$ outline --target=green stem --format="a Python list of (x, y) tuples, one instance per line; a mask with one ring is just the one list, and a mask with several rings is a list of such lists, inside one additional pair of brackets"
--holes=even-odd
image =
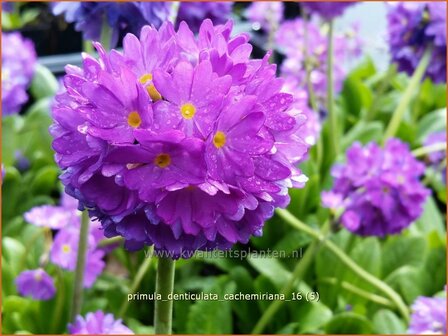
[[(134, 294), (136, 292), (140, 285), (145, 275), (150, 267), (152, 262), (152, 258), (150, 257), (145, 257), (144, 261), (141, 265), (135, 277), (131, 286), (130, 294)], [(119, 314), (120, 317), (124, 317), (129, 305), (129, 301), (126, 297), (122, 304), (120, 309)], [(152, 253), (149, 254), (152, 255)]]
[(383, 144), (390, 138), (395, 136), (396, 132), (397, 132), (405, 113), (408, 106), (411, 101), (414, 94), (418, 86), (421, 81), (430, 61), (432, 50), (430, 47), (425, 52), (413, 74), (404, 93), (403, 94), (397, 107), (393, 114), (386, 131), (383, 140)]
[(70, 320), (75, 322), (76, 316), (80, 314), (82, 305), (83, 293), (84, 276), (86, 261), (86, 257), (88, 245), (88, 237), (90, 218), (86, 209), (82, 214), (80, 233), (78, 245), (77, 257), (77, 261), (75, 271), (75, 275), (73, 295), (72, 303), (71, 316)]
[[(394, 307), (394, 304), (389, 300), (381, 296), (371, 293), (342, 280), (341, 285), (341, 287), (346, 290), (357, 295), (373, 302), (387, 307), (392, 308)], [(322, 283), (326, 283), (332, 285), (338, 285), (339, 283), (338, 279), (334, 278), (325, 278), (321, 280)]]
[(308, 93), (309, 103), (311, 107), (316, 114), (319, 111), (313, 87), (311, 80), (311, 72), (310, 61), (308, 53), (308, 20), (304, 8), (302, 8), (302, 18), (304, 25), (304, 41), (303, 50), (305, 62), (307, 89)]
[(418, 157), (424, 156), (435, 152), (441, 151), (445, 151), (446, 149), (446, 143), (440, 142), (441, 143), (437, 143), (427, 146), (418, 148), (412, 151), (413, 156)]
[(173, 292), (174, 285), (175, 263), (172, 259), (165, 257), (160, 257), (158, 260), (156, 283), (156, 293), (161, 295), (161, 299), (155, 301), (154, 324), (155, 330), (155, 334), (172, 334), (172, 313), (173, 301), (168, 299), (168, 295)]
[[(313, 257), (317, 251), (320, 245), (317, 241), (314, 241), (308, 248), (303, 256), (301, 261), (297, 263), (295, 268), (290, 279), (279, 292), (286, 297), (290, 295), (298, 279), (301, 279), (308, 268), (311, 262)], [(254, 334), (261, 334), (264, 330), (267, 325), (273, 318), (278, 311), (285, 302), (281, 300), (276, 300), (278, 301), (273, 301), (265, 311), (260, 319), (255, 326), (251, 333)]]
[(409, 321), (409, 311), (399, 294), (394, 291), (391, 287), (356, 264), (349, 256), (330, 240), (326, 240), (324, 235), (320, 232), (316, 231), (295, 217), (289, 212), (287, 210), (277, 209), (277, 214), (285, 220), (290, 225), (308, 234), (317, 240), (322, 242), (324, 246), (328, 249), (343, 263), (352, 271), (362, 279), (373, 286), (377, 289), (382, 292), (393, 302), (395, 306), (406, 321)]
[(110, 27), (106, 17), (104, 17), (102, 26), (101, 35), (101, 44), (106, 51), (109, 51), (111, 48), (112, 32), (113, 34), (111, 27)]
[(115, 237), (101, 240), (98, 244), (98, 247), (103, 248), (101, 247), (105, 247), (116, 244), (121, 243), (124, 241), (123, 237), (119, 236), (117, 236)]
[[(381, 80), (381, 83), (380, 83), (378, 88), (375, 93), (375, 96), (378, 97), (382, 96), (386, 91), (386, 90), (390, 84), (391, 78), (395, 75), (396, 71), (396, 65), (392, 64), (388, 69), (386, 73)], [(369, 109), (365, 115), (365, 121), (369, 121), (374, 119), (377, 111), (377, 107), (380, 101), (379, 99), (373, 99), (372, 103)]]
[(87, 40), (83, 40), (83, 50), (86, 54), (87, 53), (91, 55), (94, 54), (94, 49), (92, 43), (92, 41)]
[(179, 10), (180, 5), (180, 1), (174, 1), (171, 6), (169, 18), (169, 21), (173, 23), (174, 26), (176, 23), (177, 18)]
[(62, 315), (63, 312), (65, 307), (66, 291), (63, 275), (61, 269), (58, 269), (58, 276), (57, 274), (58, 280), (57, 295), (55, 312), (52, 318), (53, 321), (51, 331), (52, 329), (53, 334), (58, 334), (58, 330), (57, 329), (60, 324)]
[(334, 27), (333, 20), (329, 20), (328, 25), (329, 29), (328, 32), (327, 65), (327, 109), (329, 117), (330, 127), (330, 138), (333, 143), (335, 156), (337, 156), (339, 149), (338, 136), (337, 117), (335, 113), (334, 106), (334, 89), (333, 72), (334, 52), (334, 48), (333, 33)]

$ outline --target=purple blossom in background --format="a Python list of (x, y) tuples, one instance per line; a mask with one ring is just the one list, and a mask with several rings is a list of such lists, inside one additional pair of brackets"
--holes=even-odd
[[(281, 66), (281, 74), (288, 82), (290, 87), (307, 88), (307, 76), (305, 59), (305, 47), (310, 67), (310, 79), (316, 97), (321, 104), (324, 105), (327, 92), (327, 37), (315, 23), (311, 22), (307, 22), (307, 39), (305, 39), (304, 28), (304, 21), (300, 19), (286, 21), (281, 24), (276, 36), (276, 40), (278, 45), (286, 57)], [(361, 49), (361, 42), (357, 35), (352, 32), (334, 36), (334, 58), (339, 61), (334, 63), (333, 73), (335, 90), (338, 92), (342, 89), (342, 85), (346, 75), (346, 71), (344, 64), (360, 55)]]
[(322, 125), (317, 112), (313, 111), (308, 104), (308, 96), (307, 91), (296, 86), (296, 82), (289, 80), (284, 83), (283, 89), (284, 91), (293, 95), (294, 97), (294, 101), (292, 105), (292, 110), (299, 114), (303, 114), (306, 118), (306, 122), (301, 125), (301, 131), (302, 137), (307, 144), (311, 146), (315, 145), (320, 135)]
[(38, 269), (34, 270), (30, 270), (24, 271), (18, 275), (15, 281), (18, 293), (22, 296), (30, 297), (36, 300), (49, 300), (54, 297), (56, 290), (53, 280), (43, 269)]
[(409, 334), (441, 334), (446, 335), (447, 331), (447, 312), (446, 308), (447, 306), (446, 297), (425, 297), (419, 296), (412, 306), (412, 312), (410, 324), (408, 331)]
[(424, 203), (430, 191), (424, 187), (419, 178), (424, 173), (424, 165), (417, 161), (410, 152), (408, 145), (397, 139), (390, 139), (383, 149), (374, 143), (370, 143), (364, 147), (359, 143), (355, 143), (347, 150), (347, 163), (334, 166), (332, 170), (332, 175), (334, 179), (334, 185), (330, 194), (326, 193), (322, 195), (324, 206), (343, 206), (344, 211), (341, 217), (341, 223), (350, 231), (361, 236), (382, 236), (399, 233), (407, 227), (421, 215)]
[(62, 196), (61, 205), (59, 206), (48, 205), (38, 206), (33, 208), (24, 214), (24, 217), (27, 222), (37, 226), (46, 227), (53, 229), (59, 229), (71, 225), (75, 225), (79, 220), (79, 212), (77, 209), (77, 201), (72, 197), (64, 193)]
[(424, 53), (427, 48), (432, 48), (431, 58), (425, 76), (431, 79), (436, 83), (446, 83), (446, 2), (397, 2), (399, 3), (389, 3), (388, 20), (389, 48), (393, 61), (398, 65), (398, 69), (405, 72), (410, 75), (414, 72)]
[(276, 28), (280, 24), (283, 19), (284, 6), (283, 2), (277, 1), (273, 1), (269, 2), (252, 2), (245, 12), (245, 16), (253, 25), (261, 27), (264, 30), (268, 32)]
[(318, 15), (327, 20), (331, 20), (338, 16), (341, 16), (346, 9), (347, 8), (357, 3), (355, 2), (300, 2), (300, 4), (304, 6), (310, 13)]
[(158, 27), (167, 19), (169, 14), (170, 4), (163, 2), (125, 2), (121, 3), (115, 2), (60, 2), (52, 5), (54, 15), (64, 14), (66, 22), (75, 23), (75, 30), (83, 32), (84, 39), (98, 41), (100, 40), (104, 20), (106, 19), (108, 24), (112, 29), (112, 34), (111, 45), (115, 47), (122, 32), (131, 32), (135, 34), (139, 34), (141, 28), (146, 24), (150, 24)]
[(196, 37), (185, 22), (181, 23), (176, 33), (171, 23), (166, 23), (158, 30), (148, 26), (143, 28), (139, 39), (128, 33), (123, 42), (123, 53), (113, 51), (109, 54), (96, 42), (100, 60), (84, 55), (83, 68), (68, 66), (64, 80), (66, 91), (58, 94), (53, 110), (54, 122), (50, 131), (54, 138), (53, 147), (56, 152), (56, 161), (63, 171), (61, 178), (67, 192), (75, 197), (89, 210), (91, 217), (100, 219), (106, 237), (124, 236), (127, 249), (140, 249), (147, 245), (154, 245), (156, 251), (168, 251), (173, 258), (188, 257), (196, 250), (227, 249), (237, 242), (247, 243), (252, 235), (261, 235), (264, 222), (272, 216), (275, 207), (285, 207), (289, 202), (288, 187), (303, 187), (307, 179), (296, 166), (306, 157), (309, 146), (304, 139), (305, 114), (299, 109), (292, 109), (293, 97), (281, 91), (284, 82), (276, 77), (276, 66), (269, 63), (269, 53), (261, 60), (250, 60), (251, 46), (245, 33), (231, 37), (232, 22), (217, 26), (205, 19)]
[(2, 1), (1, 4), (1, 9), (2, 11), (10, 13), (14, 11), (14, 2), (9, 2), (11, 1), (5, 2)]
[(85, 318), (78, 315), (74, 323), (68, 325), (68, 330), (70, 334), (83, 334), (96, 335), (111, 334), (116, 335), (135, 334), (123, 324), (121, 319), (115, 320), (113, 314), (106, 314), (102, 311), (98, 311), (94, 313), (88, 313)]
[(28, 96), (26, 92), (33, 76), (36, 60), (36, 55), (33, 43), (29, 40), (24, 38), (18, 33), (2, 33), (2, 115), (8, 115), (15, 114), (19, 112), (22, 105), (28, 100)]
[(180, 5), (177, 20), (178, 26), (183, 20), (187, 23), (189, 27), (194, 33), (198, 32), (202, 22), (206, 19), (210, 19), (213, 23), (215, 25), (223, 24), (230, 18), (233, 4), (233, 2), (227, 1), (225, 2), (181, 2)]

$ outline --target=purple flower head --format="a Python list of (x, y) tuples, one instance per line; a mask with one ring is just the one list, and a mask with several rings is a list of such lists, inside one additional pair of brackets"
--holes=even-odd
[[(286, 21), (281, 24), (276, 36), (276, 40), (278, 45), (286, 57), (281, 66), (281, 76), (286, 79), (289, 87), (305, 89), (307, 81), (306, 61), (305, 55), (307, 55), (310, 68), (310, 79), (316, 97), (323, 106), (327, 92), (327, 38), (319, 26), (312, 22), (307, 22), (307, 38), (305, 38), (304, 31), (304, 23), (300, 18), (293, 21)], [(335, 36), (334, 49), (334, 57), (339, 61), (334, 63), (334, 83), (336, 92), (340, 91), (347, 72), (343, 64), (359, 56), (361, 42), (357, 36), (350, 31), (345, 34)]]
[(158, 27), (168, 18), (170, 5), (163, 2), (125, 2), (121, 3), (115, 2), (60, 2), (53, 5), (53, 14), (57, 15), (64, 14), (66, 22), (75, 23), (75, 30), (83, 32), (84, 39), (97, 41), (100, 40), (104, 20), (107, 20), (107, 24), (112, 28), (112, 46), (116, 45), (120, 36), (123, 32), (131, 32), (135, 34), (139, 34), (141, 28), (146, 24), (150, 24)]
[(29, 40), (24, 38), (18, 33), (2, 33), (2, 111), (3, 115), (9, 115), (18, 113), (22, 105), (28, 100), (27, 89), (33, 77), (36, 60), (36, 55), (33, 43)]
[(341, 222), (348, 230), (358, 235), (367, 236), (371, 235), (382, 237), (386, 235), (399, 233), (408, 226), (421, 215), (424, 202), (430, 193), (428, 189), (423, 186), (419, 179), (424, 171), (424, 166), (413, 157), (407, 145), (396, 139), (390, 139), (383, 149), (374, 143), (370, 143), (364, 147), (356, 142), (347, 152), (347, 163), (334, 166), (332, 170), (332, 175), (334, 179), (334, 186), (330, 193), (323, 194), (324, 206), (336, 207), (343, 206), (344, 210), (341, 216)]
[(269, 31), (276, 28), (280, 23), (283, 19), (284, 3), (276, 0), (271, 2), (253, 2), (247, 9), (245, 13), (246, 18), (255, 26), (252, 27), (259, 27), (268, 32)]
[(432, 79), (435, 83), (446, 83), (446, 2), (400, 2), (389, 5), (388, 18), (389, 48), (393, 61), (398, 64), (398, 69), (411, 75), (414, 71), (419, 63), (426, 49), (431, 48), (432, 52), (430, 61), (425, 73), (425, 77)]
[(102, 311), (98, 311), (94, 313), (88, 313), (85, 318), (78, 315), (74, 323), (68, 325), (68, 330), (70, 334), (88, 334), (92, 335), (97, 334), (111, 334), (116, 335), (135, 334), (122, 323), (121, 319), (116, 320), (112, 314), (106, 314)]
[(412, 311), (411, 320), (408, 332), (410, 334), (447, 334), (447, 312), (446, 308), (447, 306), (446, 297), (418, 297), (412, 306)]
[(209, 19), (216, 25), (225, 23), (230, 17), (233, 4), (234, 3), (229, 1), (223, 2), (181, 2), (180, 5), (177, 20), (178, 23), (185, 21), (193, 32), (196, 33), (198, 32), (202, 22), (206, 19)]
[(100, 56), (98, 61), (85, 54), (82, 68), (68, 66), (64, 82), (67, 91), (58, 93), (53, 111), (54, 123), (51, 128), (57, 164), (64, 170), (61, 177), (68, 193), (78, 199), (90, 212), (91, 217), (100, 220), (106, 237), (124, 236), (126, 248), (134, 250), (154, 244), (156, 251), (168, 251), (173, 258), (188, 257), (196, 250), (227, 249), (237, 242), (246, 243), (252, 235), (260, 235), (265, 221), (272, 216), (275, 207), (284, 207), (289, 203), (288, 188), (303, 186), (307, 179), (296, 166), (306, 157), (309, 146), (305, 140), (306, 117), (302, 109), (292, 108), (293, 96), (282, 91), (283, 81), (276, 77), (276, 66), (269, 63), (269, 53), (261, 60), (250, 60), (251, 47), (246, 34), (231, 36), (232, 22), (215, 27), (210, 20), (205, 20), (196, 37), (186, 23), (182, 21), (177, 32), (169, 21), (158, 29), (147, 26), (143, 28), (139, 39), (130, 33), (123, 40), (123, 53), (113, 50), (107, 54), (100, 44), (95, 44)]
[(35, 300), (49, 300), (54, 297), (56, 290), (53, 280), (44, 270), (39, 268), (40, 269), (23, 271), (23, 272), (19, 274), (15, 281), (17, 289), (20, 295), (33, 298)]
[(331, 20), (338, 16), (341, 16), (346, 9), (347, 8), (355, 4), (355, 2), (300, 2), (308, 11), (312, 13), (320, 16), (326, 20)]

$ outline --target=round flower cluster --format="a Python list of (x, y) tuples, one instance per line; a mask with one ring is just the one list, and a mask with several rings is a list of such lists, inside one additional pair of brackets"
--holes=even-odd
[(252, 2), (250, 6), (246, 9), (245, 13), (245, 17), (252, 23), (252, 26), (255, 30), (262, 29), (266, 32), (269, 32), (273, 30), (276, 30), (278, 26), (283, 19), (284, 3), (280, 1), (275, 1), (271, 2)]
[(355, 143), (347, 152), (347, 163), (333, 167), (332, 172), (334, 179), (334, 186), (332, 190), (322, 195), (324, 206), (331, 208), (342, 208), (341, 222), (351, 232), (364, 236), (382, 236), (399, 233), (421, 215), (424, 202), (430, 193), (422, 184), (419, 178), (424, 172), (425, 167), (413, 157), (407, 145), (396, 139), (390, 139), (383, 149), (373, 142), (364, 147), (359, 143)]
[(338, 16), (342, 15), (345, 10), (350, 6), (356, 4), (356, 2), (302, 2), (301, 4), (310, 12), (318, 15), (327, 20), (330, 20)]
[(431, 57), (429, 65), (426, 71), (425, 76), (432, 79), (436, 83), (442, 83), (446, 82), (446, 25), (447, 11), (446, 2), (400, 2), (389, 5), (388, 18), (389, 46), (393, 61), (398, 64), (398, 69), (411, 75), (416, 68), (425, 51), (430, 48), (431, 50)]
[(412, 315), (408, 333), (416, 335), (419, 334), (442, 334), (446, 335), (447, 331), (447, 301), (446, 297), (418, 297), (412, 306)]
[(18, 33), (2, 33), (2, 85), (2, 115), (8, 115), (18, 113), (22, 105), (28, 100), (27, 89), (32, 79), (34, 72), (36, 60), (36, 55), (33, 43), (29, 40), (24, 38)]
[(233, 2), (228, 1), (224, 2), (210, 2), (206, 1), (204, 2), (181, 2), (180, 4), (176, 22), (177, 22), (177, 26), (183, 21), (187, 22), (191, 30), (196, 34), (199, 30), (200, 26), (204, 19), (210, 19), (215, 25), (220, 24), (224, 24), (230, 17), (232, 12)]
[(184, 22), (176, 33), (171, 23), (166, 23), (158, 30), (148, 26), (143, 28), (140, 39), (128, 33), (123, 42), (123, 54), (114, 50), (107, 54), (99, 43), (95, 43), (100, 60), (84, 55), (83, 68), (68, 66), (64, 80), (66, 91), (58, 95), (53, 110), (54, 123), (51, 128), (56, 159), (63, 172), (61, 177), (67, 192), (75, 197), (101, 222), (107, 237), (122, 235), (128, 249), (140, 249), (146, 244), (155, 246), (156, 251), (168, 251), (174, 259), (196, 250), (226, 249), (238, 242), (247, 243), (251, 235), (260, 235), (265, 221), (272, 216), (275, 207), (284, 207), (289, 203), (288, 187), (303, 187), (307, 179), (296, 166), (307, 154), (308, 146), (302, 137), (306, 116), (290, 109), (294, 97), (281, 91), (283, 82), (275, 76), (277, 66), (269, 64), (269, 53), (261, 60), (250, 60), (251, 46), (245, 33), (231, 37), (232, 23), (214, 27), (210, 20), (204, 20), (197, 38)]
[(78, 315), (74, 323), (68, 325), (68, 330), (70, 334), (91, 335), (125, 335), (134, 334), (130, 329), (123, 324), (121, 319), (116, 320), (112, 314), (106, 314), (101, 311), (97, 311), (94, 313), (88, 313), (85, 318)]
[[(314, 93), (321, 104), (324, 105), (327, 93), (327, 52), (328, 46), (326, 34), (322, 31), (318, 25), (312, 22), (305, 22), (300, 19), (284, 21), (280, 26), (276, 36), (276, 42), (286, 57), (281, 66), (281, 75), (297, 88), (307, 88), (307, 61), (310, 72), (310, 79)], [(358, 37), (350, 32), (344, 34), (334, 36), (334, 59), (339, 61), (334, 62), (333, 72), (335, 89), (337, 93), (342, 89), (342, 85), (346, 75), (346, 71), (344, 66), (349, 60), (357, 57), (361, 51), (361, 43)], [(307, 33), (305, 34), (305, 24)]]

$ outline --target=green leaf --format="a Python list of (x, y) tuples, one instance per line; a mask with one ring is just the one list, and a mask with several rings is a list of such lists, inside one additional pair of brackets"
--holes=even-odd
[(361, 121), (354, 126), (343, 138), (341, 142), (341, 148), (343, 152), (354, 143), (352, 142), (358, 141), (364, 144), (372, 141), (377, 142), (379, 141), (384, 133), (384, 128), (382, 122), (367, 122)]
[[(227, 301), (219, 301), (205, 300), (203, 301), (197, 301), (190, 309), (188, 317), (187, 329), (187, 333), (192, 334), (231, 334), (233, 329), (232, 327), (233, 323), (232, 319), (231, 302)], [(222, 299), (225, 294), (234, 293), (236, 286), (234, 282), (229, 282), (228, 277), (223, 277), (210, 289), (210, 293), (216, 293)]]
[(447, 114), (446, 107), (432, 112), (426, 115), (418, 122), (417, 139), (419, 143), (423, 143), (423, 142), (429, 134), (439, 131), (445, 131), (447, 126), (446, 120)]
[(419, 267), (423, 266), (427, 250), (427, 246), (424, 237), (415, 237), (397, 236), (395, 237), (389, 237), (389, 238), (383, 248), (382, 259), (383, 270), (382, 272), (384, 278), (392, 272), (405, 265)]
[(56, 93), (58, 89), (59, 85), (57, 80), (51, 72), (44, 66), (38, 63), (35, 68), (35, 73), (31, 85), (30, 90), (34, 98), (37, 100), (48, 97), (53, 97)]
[(320, 302), (310, 303), (302, 306), (299, 322), (299, 334), (305, 334), (318, 333), (323, 325), (324, 326), (332, 317), (333, 313), (330, 309)]
[(2, 240), (2, 246), (3, 256), (5, 257), (5, 261), (10, 265), (15, 275), (17, 276), (21, 270), (20, 271), (21, 263), (22, 259), (26, 251), (25, 246), (18, 240), (8, 237), (4, 237)]
[(422, 233), (426, 235), (432, 232), (436, 232), (441, 238), (445, 236), (445, 222), (435, 201), (431, 195), (425, 203), (422, 215), (416, 222), (415, 224), (410, 227), (410, 232), (417, 231), (421, 234)]
[(257, 271), (264, 275), (274, 284), (279, 288), (285, 285), (291, 277), (291, 273), (287, 270), (285, 268), (277, 259), (271, 258), (263, 258), (249, 257), (248, 260), (249, 264), (253, 266)]
[(427, 288), (428, 284), (431, 280), (430, 275), (423, 272), (421, 267), (418, 268), (407, 265), (399, 268), (390, 274), (385, 280), (392, 288), (399, 292), (404, 299), (408, 304), (412, 304), (418, 296), (422, 295), (426, 295), (428, 293), (423, 289)]
[(30, 184), (31, 191), (35, 194), (48, 194), (57, 187), (58, 177), (59, 173), (59, 169), (54, 166), (46, 166), (38, 171), (31, 185)]
[(368, 319), (361, 315), (356, 314), (351, 312), (345, 312), (335, 316), (326, 324), (325, 328), (325, 332), (329, 334), (369, 334), (373, 332), (373, 327), (371, 323)]
[(386, 309), (381, 309), (374, 315), (373, 320), (373, 324), (375, 329), (375, 333), (380, 334), (405, 334), (406, 332), (405, 324), (391, 311)]

